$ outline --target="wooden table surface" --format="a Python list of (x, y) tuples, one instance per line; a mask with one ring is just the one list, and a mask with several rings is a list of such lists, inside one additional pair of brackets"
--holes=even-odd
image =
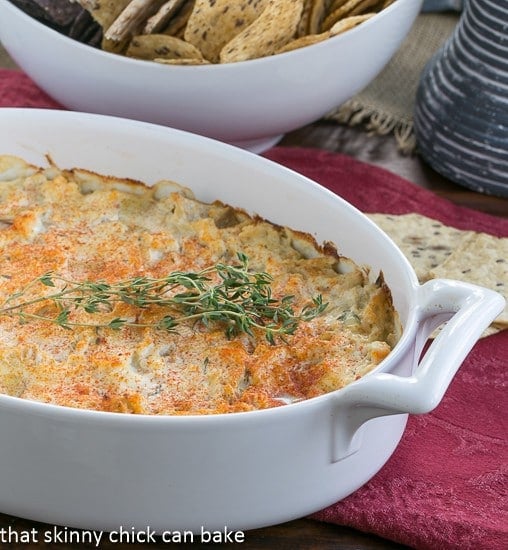
[[(429, 189), (441, 197), (445, 197), (458, 204), (500, 216), (508, 217), (508, 200), (477, 193), (450, 182), (433, 171), (417, 156), (404, 156), (399, 153), (394, 139), (389, 136), (369, 136), (359, 128), (350, 128), (330, 122), (319, 122), (297, 130), (285, 136), (278, 146), (299, 146), (324, 149), (339, 152), (387, 169), (422, 187)], [(323, 550), (339, 549), (352, 550), (399, 550), (405, 547), (369, 534), (361, 533), (356, 530), (306, 519), (301, 519), (280, 525), (246, 532), (244, 542), (235, 544), (217, 544), (213, 547), (241, 546), (246, 549), (258, 549), (278, 547), (282, 550), (316, 549)], [(0, 549), (20, 548), (12, 531), (27, 537), (31, 531), (41, 541), (45, 531), (50, 530), (51, 526), (0, 514)], [(121, 549), (145, 546), (153, 548), (167, 548), (168, 544), (161, 541), (154, 544), (135, 544), (104, 542), (99, 547)], [(28, 541), (21, 546), (27, 548), (44, 547), (64, 550), (77, 547), (72, 544), (61, 543), (53, 536), (54, 543), (48, 545)], [(182, 544), (177, 546), (199, 548), (210, 548), (210, 544), (195, 542), (191, 544)], [(92, 548), (96, 545), (81, 544), (82, 548)], [(3, 66), (9, 66), (4, 53)]]

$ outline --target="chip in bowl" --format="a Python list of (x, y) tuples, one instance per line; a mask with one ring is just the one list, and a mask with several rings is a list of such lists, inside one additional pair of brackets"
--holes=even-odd
[[(239, 0), (233, 2), (225, 0), (65, 0), (50, 3), (46, 0), (10, 0), (23, 10), (42, 22), (55, 24), (57, 18), (65, 17), (66, 21), (81, 9), (89, 19), (86, 27), (83, 13), (72, 32), (70, 28), (60, 25), (59, 30), (71, 37), (77, 36), (76, 26), (84, 36), (94, 34), (94, 45), (100, 45), (103, 50), (145, 60), (174, 64), (232, 63), (274, 55), (311, 45), (352, 29), (388, 6), (395, 0)], [(46, 11), (55, 13), (49, 20)]]

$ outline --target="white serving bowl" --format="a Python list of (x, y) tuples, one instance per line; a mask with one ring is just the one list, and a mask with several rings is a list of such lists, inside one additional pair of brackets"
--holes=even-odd
[[(346, 388), (309, 400), (268, 410), (205, 416), (145, 416), (72, 409), (0, 395), (0, 512), (72, 527), (110, 531), (122, 528), (169, 530), (244, 530), (282, 522), (310, 514), (343, 498), (369, 480), (393, 453), (403, 432), (408, 413), (426, 413), (438, 404), (457, 369), (480, 335), (505, 306), (501, 296), (489, 290), (453, 281), (435, 280), (420, 287), (412, 268), (395, 244), (366, 217), (336, 195), (301, 175), (247, 151), (199, 136), (151, 124), (104, 116), (61, 111), (0, 108), (0, 154), (14, 154), (44, 166), (47, 154), (62, 168), (80, 167), (107, 174), (138, 179), (150, 184), (167, 177), (193, 189), (197, 198), (206, 201), (218, 199), (283, 225), (313, 234), (319, 242), (332, 240), (343, 254), (384, 273), (403, 326), (403, 337), (384, 361), (373, 372)], [(425, 355), (419, 359), (424, 342), (437, 324), (451, 318)]]
[(283, 54), (250, 61), (221, 65), (197, 66), (172, 66), (128, 58), (104, 52), (70, 39), (50, 29), (24, 13), (6, 0), (0, 0), (0, 40), (13, 59), (42, 89), (68, 109), (118, 116), (151, 122), (185, 130), (231, 143), (259, 152), (276, 143), (283, 134), (314, 121), (353, 96), (373, 80), (396, 51), (409, 30), (420, 9), (422, 0), (397, 0), (385, 10), (353, 29), (324, 42)]

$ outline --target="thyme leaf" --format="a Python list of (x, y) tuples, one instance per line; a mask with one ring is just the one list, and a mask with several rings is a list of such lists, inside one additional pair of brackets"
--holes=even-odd
[[(162, 278), (140, 276), (112, 283), (101, 281), (72, 281), (53, 272), (48, 272), (35, 279), (22, 290), (11, 294), (0, 308), (0, 315), (17, 316), (21, 322), (38, 321), (50, 322), (66, 329), (79, 326), (119, 330), (125, 327), (146, 327), (175, 332), (179, 324), (190, 321), (201, 322), (206, 328), (214, 323), (222, 323), (228, 339), (242, 333), (253, 336), (255, 330), (261, 330), (269, 343), (274, 344), (277, 337), (283, 338), (294, 333), (300, 322), (310, 321), (323, 312), (327, 306), (320, 295), (314, 297), (297, 313), (294, 309), (294, 296), (287, 295), (278, 300), (272, 297), (272, 276), (265, 272), (249, 271), (248, 258), (244, 253), (237, 253), (238, 263), (232, 264), (220, 263), (197, 272), (187, 272), (175, 271)], [(72, 312), (81, 311), (89, 315), (112, 312), (118, 303), (124, 303), (142, 310), (149, 308), (164, 308), (164, 315), (154, 322), (146, 323), (126, 318), (116, 317), (106, 322), (72, 322)], [(29, 299), (23, 299), (38, 283), (54, 290), (53, 292)], [(35, 313), (32, 306), (54, 306), (53, 308), (43, 307)], [(220, 282), (213, 283), (214, 278)], [(56, 314), (47, 313), (53, 310)]]

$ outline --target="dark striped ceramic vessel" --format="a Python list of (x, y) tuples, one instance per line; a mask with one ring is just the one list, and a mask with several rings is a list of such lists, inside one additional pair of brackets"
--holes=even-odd
[(462, 16), (453, 34), (427, 65), (423, 72), (417, 92), (414, 120), (418, 151), (426, 162), (438, 172), (459, 184), (477, 191), (508, 197), (508, 0), (466, 0)]

